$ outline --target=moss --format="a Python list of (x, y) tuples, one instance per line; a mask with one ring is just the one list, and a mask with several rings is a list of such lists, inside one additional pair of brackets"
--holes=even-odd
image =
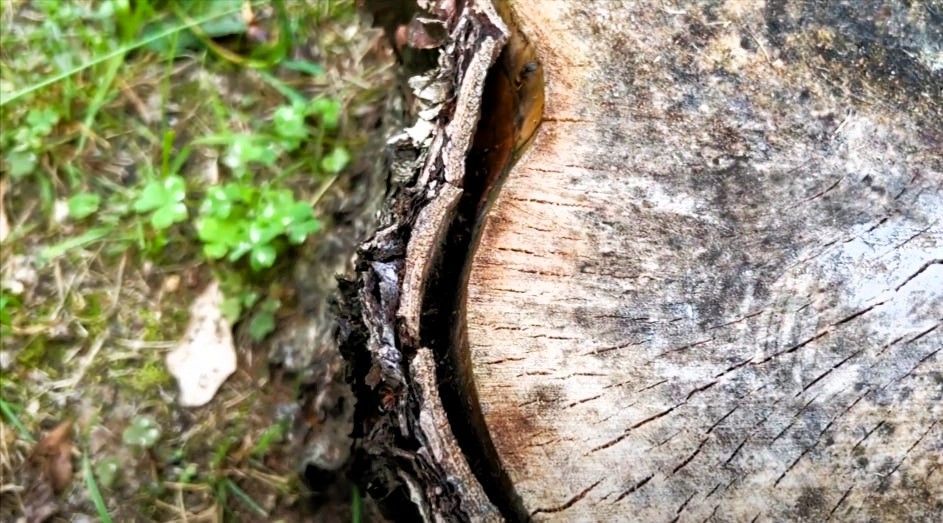
[(25, 369), (42, 369), (53, 379), (58, 378), (66, 348), (65, 344), (53, 341), (41, 335), (35, 337), (26, 344), (17, 356), (17, 361), (20, 366)]
[(107, 326), (108, 312), (112, 298), (104, 291), (90, 292), (82, 296), (77, 293), (72, 295), (69, 303), (71, 312), (81, 323), (83, 328), (87, 331), (90, 338), (96, 338), (103, 333)]
[(131, 373), (119, 379), (120, 384), (131, 389), (136, 392), (143, 393), (156, 390), (170, 383), (172, 378), (161, 361), (155, 360), (147, 362)]

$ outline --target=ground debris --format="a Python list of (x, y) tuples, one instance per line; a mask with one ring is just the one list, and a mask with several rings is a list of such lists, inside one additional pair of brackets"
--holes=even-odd
[[(2, 90), (10, 92), (40, 86), (38, 96), (2, 107), (3, 151), (0, 160), (0, 357), (3, 422), (0, 426), (0, 521), (87, 521), (106, 511), (114, 521), (350, 521), (352, 486), (346, 479), (354, 401), (344, 380), (345, 365), (334, 342), (330, 297), (336, 287), (336, 274), (349, 270), (355, 245), (375, 226), (376, 210), (386, 190), (382, 146), (403, 110), (395, 84), (393, 48), (354, 2), (286, 2), (284, 6), (249, 8), (241, 2), (206, 2), (182, 12), (169, 5), (132, 2), (127, 11), (87, 2), (71, 5), (25, 0), (0, 15), (4, 45)], [(277, 252), (277, 268), (256, 271), (246, 263), (208, 256), (197, 233), (209, 189), (235, 185), (256, 197), (264, 187), (293, 197), (299, 214), (308, 205), (320, 228), (300, 241), (270, 242)], [(88, 458), (70, 484), (58, 494), (39, 465), (53, 457), (32, 461), (34, 442), (63, 419), (72, 419), (75, 445)], [(161, 229), (153, 224), (153, 212), (134, 209), (150, 186), (166, 178), (184, 180), (186, 219)], [(170, 34), (98, 66), (74, 69), (68, 78), (41, 85), (54, 72), (34, 66), (49, 56), (83, 65), (125, 44), (126, 34)], [(214, 279), (225, 296), (227, 322), (198, 316), (194, 302)], [(238, 173), (222, 162), (242, 139), (263, 145), (264, 161), (245, 159)], [(229, 212), (227, 223), (247, 231), (255, 207)], [(268, 322), (276, 329), (264, 341), (251, 340), (252, 326)], [(105, 506), (96, 505), (87, 483), (98, 483)], [(301, 483), (313, 475), (328, 484), (314, 491)], [(321, 113), (285, 120), (285, 113), (297, 117), (315, 105)], [(369, 498), (357, 503), (369, 522)], [(69, 34), (65, 48), (50, 33)], [(189, 31), (188, 16), (205, 32)], [(223, 358), (213, 349), (226, 345)]]
[(4, 200), (3, 195), (5, 191), (6, 185), (5, 181), (0, 182), (0, 242), (5, 241), (8, 236), (9, 236), (11, 228), (6, 213), (3, 202)]
[(38, 442), (34, 451), (34, 458), (40, 466), (42, 476), (53, 488), (56, 493), (62, 492), (71, 482), (73, 474), (72, 459), (72, 421), (63, 421)]
[(166, 358), (168, 370), (176, 379), (180, 390), (179, 403), (184, 406), (195, 407), (204, 405), (210, 401), (223, 383), (236, 369), (236, 357), (231, 326), (222, 314), (221, 307), (224, 297), (217, 282), (212, 282), (195, 301), (190, 310), (190, 321), (181, 342)]
[(26, 521), (31, 523), (45, 521), (60, 511), (60, 506), (56, 495), (63, 492), (72, 482), (74, 471), (72, 463), (72, 452), (74, 447), (72, 441), (72, 421), (68, 420), (60, 423), (43, 437), (34, 447), (30, 461), (34, 474), (34, 479), (24, 495), (23, 506)]

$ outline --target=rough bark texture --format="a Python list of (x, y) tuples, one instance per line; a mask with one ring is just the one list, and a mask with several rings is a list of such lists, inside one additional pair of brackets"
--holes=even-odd
[(426, 282), (439, 256), (438, 251), (464, 189), (465, 158), (474, 136), (486, 75), (507, 40), (507, 28), (488, 1), (448, 2), (419, 1), (425, 15), (421, 22), (439, 26), (449, 35), (440, 51), (437, 69), (409, 80), (417, 105), (418, 123), (390, 140), (390, 191), (378, 231), (359, 248), (355, 280), (341, 283), (339, 339), (342, 351), (351, 363), (351, 379), (357, 400), (354, 435), (357, 440), (357, 466), (370, 494), (382, 502), (392, 518), (406, 520), (420, 518), (427, 521), (500, 521), (500, 516), (471, 471), (450, 430), (447, 416), (438, 394), (435, 357), (423, 344), (419, 330)]
[[(532, 519), (630, 521), (939, 520), (943, 515), (943, 98), (941, 10), (927, 2), (700, 1), (670, 4), (626, 1), (513, 0), (509, 12), (536, 51), (498, 53), (510, 33), (486, 1), (441, 2), (427, 6), (448, 32), (437, 71), (411, 83), (423, 105), (420, 122), (393, 142), (392, 189), (380, 230), (361, 248), (357, 277), (342, 296), (341, 344), (352, 364), (360, 468), (369, 490), (399, 519), (452, 520)], [(541, 126), (498, 192), (496, 181), (532, 129), (544, 97), (531, 96), (530, 83), (545, 77), (546, 101)]]
[(943, 515), (943, 216), (943, 73), (939, 61), (942, 11), (931, 2), (680, 2), (676, 8), (652, 2), (512, 1), (518, 23), (536, 47), (546, 75), (547, 109), (533, 145), (511, 172), (489, 215), (472, 267), (467, 304), (467, 334), (474, 384), (493, 444), (526, 512), (535, 519), (668, 521), (939, 520)]

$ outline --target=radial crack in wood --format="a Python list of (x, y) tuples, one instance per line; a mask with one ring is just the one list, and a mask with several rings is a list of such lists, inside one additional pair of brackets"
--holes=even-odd
[[(920, 7), (868, 1), (869, 8), (804, 2), (687, 2), (672, 10), (641, 2), (512, 1), (515, 18), (535, 46), (546, 77), (546, 111), (532, 146), (511, 171), (488, 217), (472, 265), (466, 306), (469, 359), (480, 408), (502, 465), (533, 519), (667, 521), (826, 520), (933, 520), (943, 516), (943, 424), (943, 270), (942, 73), (920, 59), (940, 42), (939, 21)], [(920, 49), (920, 33), (935, 41)]]

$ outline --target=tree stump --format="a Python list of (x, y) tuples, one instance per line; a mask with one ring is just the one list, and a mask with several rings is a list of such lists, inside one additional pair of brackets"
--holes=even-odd
[(787, 1), (661, 2), (514, 0), (499, 15), (480, 0), (461, 6), (426, 5), (448, 30), (438, 74), (451, 94), (441, 105), (411, 175), (392, 192), (384, 227), (362, 248), (358, 277), (342, 299), (342, 338), (357, 393), (360, 469), (372, 494), (387, 501), (393, 516), (441, 520), (681, 521), (888, 520), (937, 521), (943, 516), (943, 89), (943, 15), (933, 3)]

